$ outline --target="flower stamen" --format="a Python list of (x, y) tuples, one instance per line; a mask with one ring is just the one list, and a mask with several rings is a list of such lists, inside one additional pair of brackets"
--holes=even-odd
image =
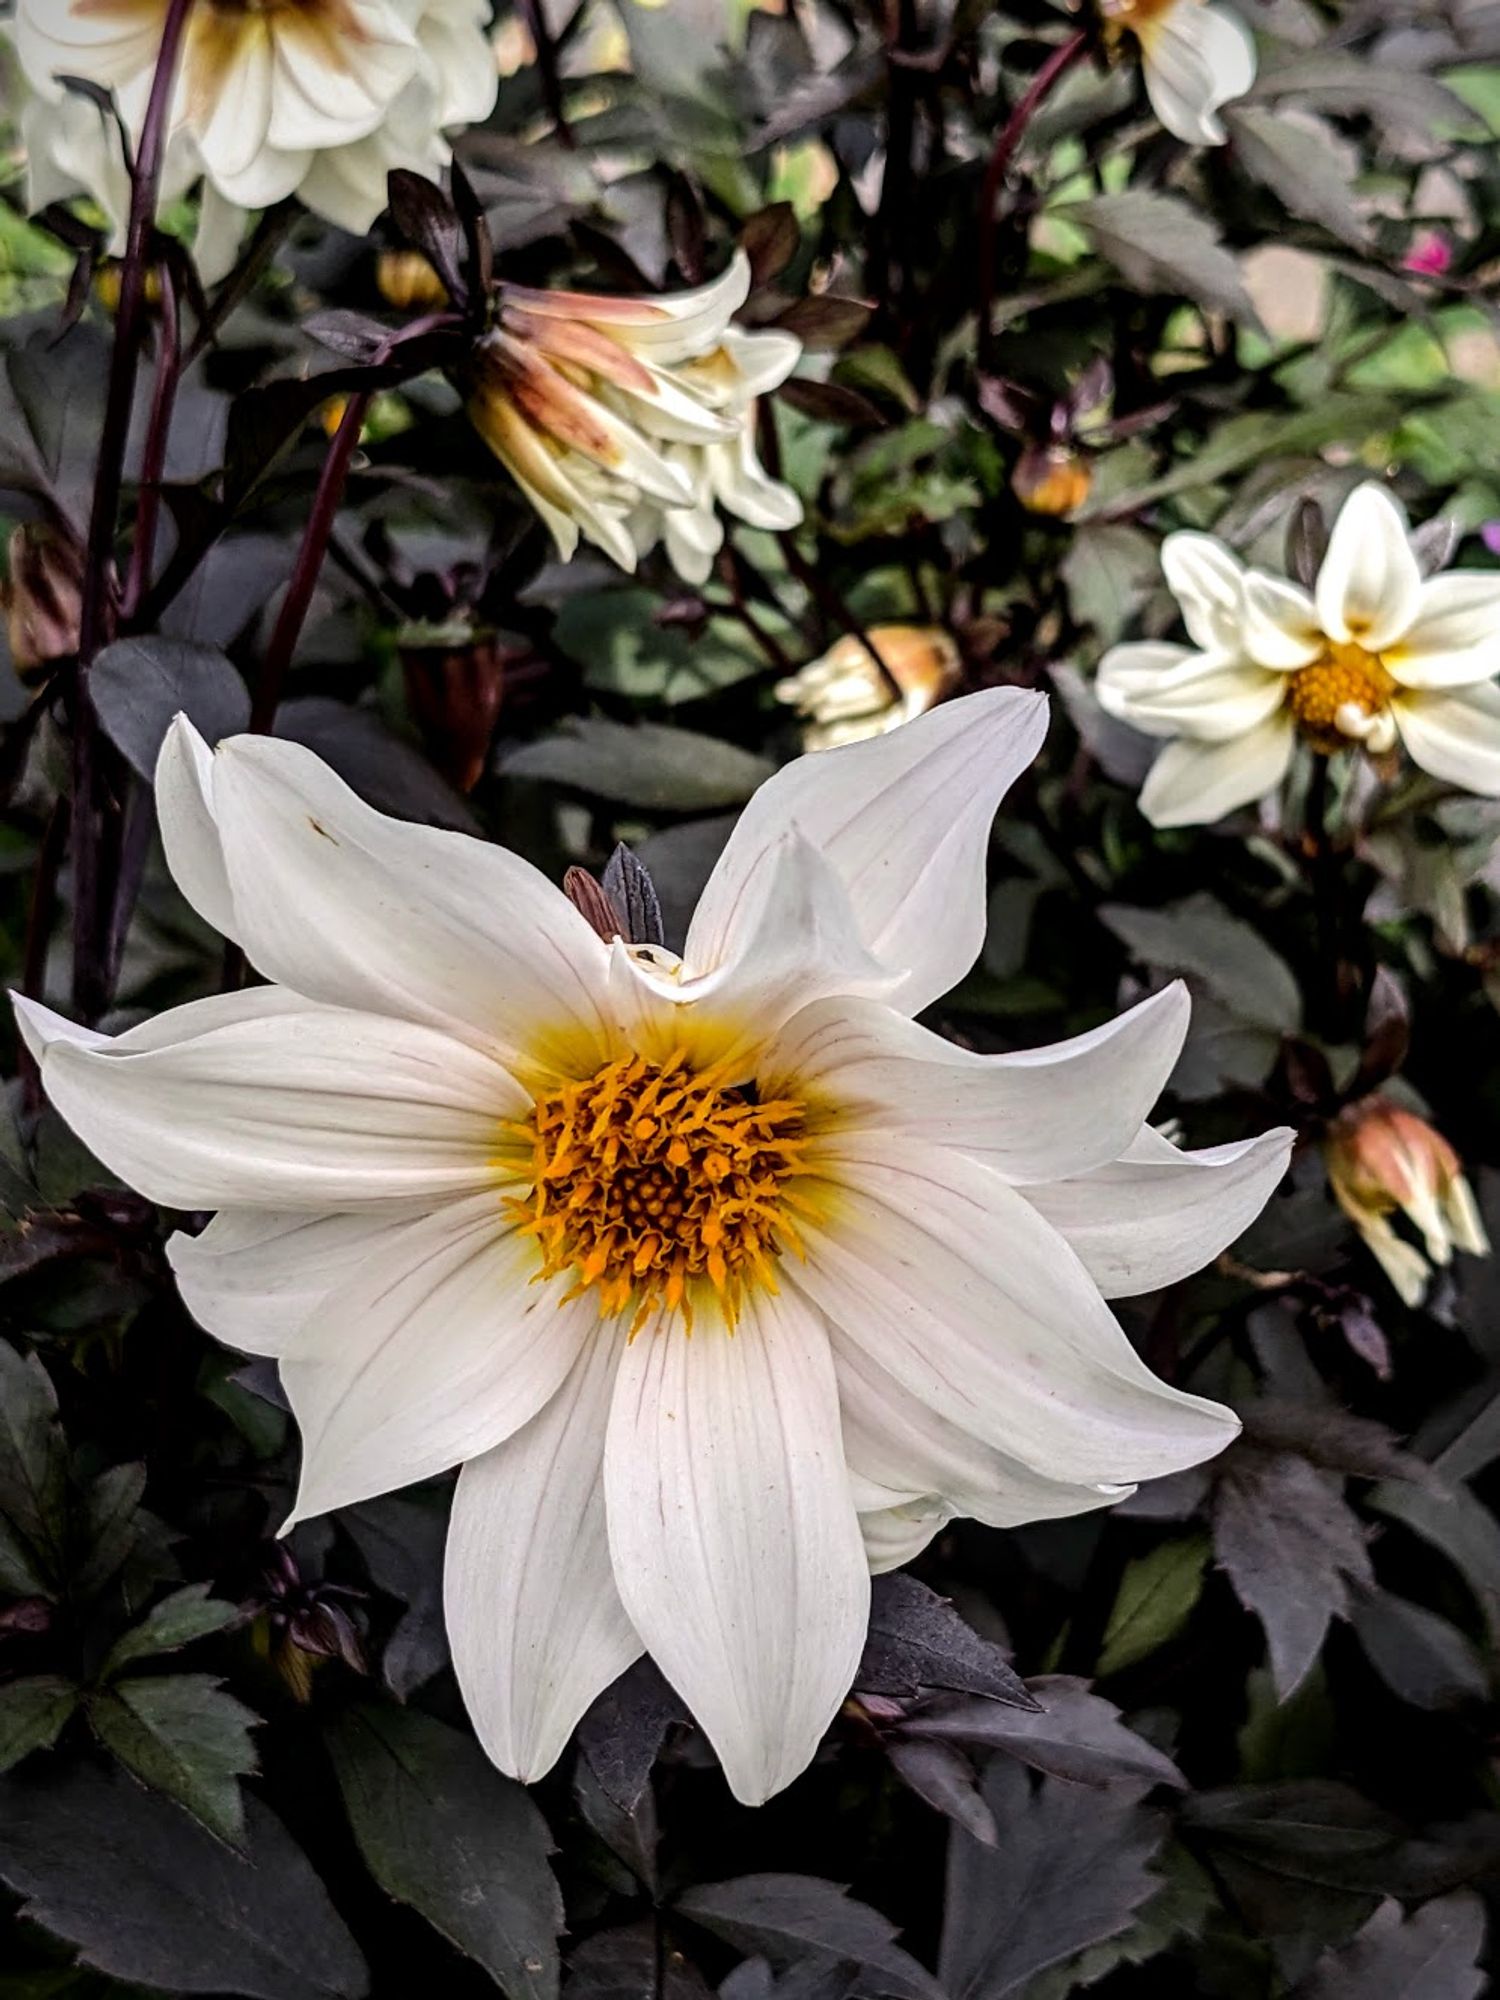
[(576, 1279), (567, 1299), (596, 1290), (601, 1318), (631, 1312), (631, 1337), (657, 1310), (680, 1311), (691, 1332), (694, 1289), (707, 1285), (731, 1330), (751, 1284), (775, 1291), (774, 1264), (784, 1245), (801, 1255), (800, 1238), (785, 1212), (789, 1180), (803, 1170), (806, 1111), (795, 1099), (761, 1100), (723, 1064), (697, 1070), (676, 1050), (659, 1065), (635, 1054), (612, 1061), (590, 1077), (538, 1097), (533, 1117), (519, 1128), (531, 1141), (534, 1179), (529, 1192), (506, 1203), (524, 1233), (535, 1237), (543, 1256), (539, 1279), (571, 1271)]
[(1375, 719), (1382, 717), (1398, 684), (1377, 654), (1353, 643), (1330, 642), (1323, 657), (1287, 676), (1286, 702), (1301, 730), (1314, 748), (1328, 753), (1347, 746), (1351, 740), (1370, 740)]

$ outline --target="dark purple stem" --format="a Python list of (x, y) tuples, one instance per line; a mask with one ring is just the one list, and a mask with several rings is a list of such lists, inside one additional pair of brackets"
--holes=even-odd
[(73, 790), (74, 1008), (87, 1023), (96, 1018), (105, 1001), (100, 912), (101, 802), (98, 795), (97, 722), (88, 685), (89, 666), (108, 636), (113, 612), (112, 558), (136, 377), (148, 254), (179, 52), (193, 0), (169, 0), (153, 81), (131, 171), (131, 201), (106, 400), (87, 539), (80, 622), (79, 653), (72, 700)]
[(181, 366), (181, 346), (176, 289), (169, 264), (164, 261), (159, 268), (161, 295), (157, 361), (147, 433), (144, 443), (130, 566), (121, 606), (121, 620), (127, 624), (135, 615), (153, 568), (166, 451)]
[(371, 399), (364, 391), (349, 397), (324, 463), (287, 591), (263, 660), (254, 695), (250, 727), (253, 733), (269, 733), (275, 720), (287, 673), (321, 570), (345, 486), (348, 470)]
[(1013, 157), (1035, 113), (1061, 77), (1082, 57), (1088, 46), (1089, 34), (1082, 30), (1060, 45), (1040, 68), (997, 137), (983, 179), (979, 204), (978, 279), (978, 342), (981, 358), (989, 344), (996, 285), (996, 235), (997, 213), (1004, 181)]
[(534, 47), (543, 100), (560, 142), (570, 150), (577, 146), (564, 109), (556, 49), (545, 13), (545, 0), (520, 0), (522, 16)]

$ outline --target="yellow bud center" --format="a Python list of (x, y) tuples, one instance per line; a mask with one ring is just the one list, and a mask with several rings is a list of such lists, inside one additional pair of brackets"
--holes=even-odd
[(698, 1070), (676, 1052), (661, 1064), (629, 1055), (537, 1099), (533, 1118), (522, 1128), (532, 1143), (534, 1182), (528, 1194), (508, 1202), (523, 1231), (535, 1237), (542, 1252), (541, 1278), (571, 1271), (576, 1278), (568, 1299), (593, 1289), (603, 1317), (632, 1311), (632, 1336), (657, 1310), (680, 1311), (690, 1331), (695, 1299), (713, 1298), (732, 1328), (748, 1287), (758, 1282), (775, 1292), (774, 1265), (784, 1246), (802, 1252), (787, 1206), (795, 1204), (787, 1183), (801, 1171), (806, 1122), (805, 1108), (793, 1099), (759, 1100), (752, 1086), (734, 1082), (722, 1067)]
[(1352, 732), (1340, 726), (1340, 712), (1351, 707), (1367, 719), (1385, 708), (1398, 685), (1378, 656), (1355, 643), (1330, 643), (1322, 658), (1288, 675), (1286, 700), (1300, 728), (1314, 747), (1327, 751), (1347, 746)]

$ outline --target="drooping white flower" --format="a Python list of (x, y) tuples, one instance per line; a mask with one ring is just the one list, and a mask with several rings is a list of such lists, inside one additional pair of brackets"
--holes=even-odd
[(298, 1519), (461, 1466), (449, 1537), (445, 1603), (458, 1678), (480, 1737), (499, 1766), (527, 1780), (549, 1768), (587, 1704), (644, 1650), (653, 1656), (714, 1743), (738, 1797), (764, 1800), (805, 1766), (849, 1686), (865, 1635), (870, 1571), (913, 1549), (954, 1510), (1004, 1524), (1088, 1510), (1219, 1451), (1236, 1431), (1232, 1415), (1151, 1375), (1103, 1301), (1168, 1282), (1215, 1253), (1253, 1218), (1286, 1164), (1289, 1133), (1187, 1156), (1143, 1128), (1181, 1048), (1189, 1003), (1175, 985), (1110, 1023), (1049, 1049), (986, 1057), (952, 1047), (913, 1019), (969, 967), (984, 933), (984, 863), (994, 805), (1041, 742), (1045, 701), (997, 689), (949, 704), (889, 735), (792, 763), (760, 789), (741, 817), (695, 913), (682, 956), (601, 936), (531, 865), (499, 847), (376, 814), (302, 746), (248, 736), (209, 750), (182, 719), (168, 736), (156, 780), (164, 845), (185, 895), (273, 984), (179, 1008), (111, 1040), (23, 999), (15, 1004), (53, 1104), (106, 1164), (155, 1201), (218, 1213), (201, 1237), (174, 1236), (169, 1253), (192, 1312), (229, 1345), (276, 1357), (303, 1439)]
[[(801, 739), (806, 750), (824, 749), (882, 734), (926, 712), (953, 689), (961, 673), (960, 653), (952, 637), (941, 628), (878, 624), (868, 630), (869, 645), (853, 634), (844, 634), (824, 654), (775, 684), (774, 695), (806, 718)], [(872, 645), (901, 690), (900, 699), (893, 694), (870, 651)]]
[(690, 291), (645, 297), (622, 297), (500, 285), (495, 324), (471, 359), (468, 404), (470, 418), (545, 522), (564, 561), (574, 554), (581, 534), (628, 570), (660, 539), (685, 581), (704, 582), (724, 537), (716, 504), (756, 526), (787, 529), (802, 519), (796, 494), (768, 477), (755, 457), (753, 399), (786, 379), (801, 352), (793, 335), (744, 331), (729, 323), (749, 293), (750, 267), (739, 252), (719, 279)]
[(1257, 64), (1254, 40), (1238, 13), (1205, 0), (1103, 0), (1102, 12), (1109, 23), (1134, 35), (1139, 47), (1143, 80), (1149, 102), (1164, 128), (1188, 144), (1221, 145), (1228, 135), (1217, 113), (1222, 105), (1247, 94), (1254, 82)]
[[(1323, 1149), (1331, 1190), (1405, 1303), (1414, 1306), (1423, 1300), (1434, 1269), (1448, 1266), (1456, 1249), (1479, 1256), (1491, 1249), (1475, 1199), (1454, 1149), (1441, 1133), (1415, 1114), (1376, 1093), (1347, 1107), (1332, 1124)], [(1423, 1247), (1398, 1233), (1392, 1219), (1399, 1211), (1407, 1218)]]
[(1401, 746), (1429, 775), (1487, 797), (1500, 791), (1500, 571), (1458, 571), (1424, 579), (1398, 504), (1381, 486), (1368, 482), (1355, 490), (1340, 511), (1313, 591), (1244, 567), (1224, 545), (1206, 534), (1175, 533), (1163, 545), (1163, 567), (1194, 646), (1137, 642), (1116, 647), (1100, 663), (1097, 691), (1105, 710), (1148, 733), (1173, 739), (1154, 764), (1141, 794), (1141, 810), (1159, 827), (1210, 822), (1274, 791), (1284, 777), (1299, 736), (1321, 754), (1355, 746), (1381, 757)]
[[(296, 195), (314, 212), (358, 234), (368, 229), (385, 206), (387, 172), (400, 167), (435, 178), (450, 156), (444, 131), (489, 115), (499, 80), (484, 31), (489, 9), (481, 0), (197, 0), (187, 20), (169, 123), (165, 199), (204, 175), (213, 266), (224, 262), (219, 243), (242, 225), (244, 213)], [(76, 75), (112, 91), (131, 136), (139, 137), (162, 37), (168, 0), (18, 0), (13, 38), (25, 77), (42, 104), (28, 126), (34, 201), (87, 191), (117, 223), (123, 214), (118, 147), (99, 156), (92, 133), (85, 147), (68, 135), (79, 122), (57, 78)], [(65, 156), (72, 186), (39, 197), (36, 179), (61, 172)]]

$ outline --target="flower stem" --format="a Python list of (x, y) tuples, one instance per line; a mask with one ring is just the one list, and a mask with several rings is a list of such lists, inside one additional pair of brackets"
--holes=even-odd
[(545, 11), (545, 0), (520, 0), (522, 16), (534, 47), (543, 100), (560, 142), (570, 150), (576, 148), (576, 141), (564, 109), (556, 49)]
[(89, 667), (109, 634), (114, 612), (112, 562), (125, 455), (134, 397), (149, 245), (166, 142), (168, 117), (182, 39), (193, 0), (169, 0), (156, 67), (134, 158), (130, 163), (131, 200), (106, 398), (87, 539), (80, 619), (79, 652), (72, 693), (72, 799), (74, 934), (73, 1003), (85, 1023), (96, 1019), (105, 1002), (100, 906), (101, 803), (98, 794), (97, 722), (89, 687)]
[(996, 287), (996, 230), (1000, 197), (1007, 171), (1033, 117), (1054, 86), (1085, 53), (1090, 37), (1083, 29), (1055, 49), (1016, 104), (995, 141), (981, 187), (978, 221), (978, 344), (981, 358), (989, 344)]
[(275, 720), (290, 663), (323, 565), (352, 458), (371, 399), (370, 392), (359, 392), (349, 398), (325, 460), (287, 590), (261, 666), (253, 701), (250, 728), (253, 733), (269, 733)]
[(121, 603), (121, 621), (126, 624), (134, 617), (150, 577), (154, 558), (165, 458), (181, 365), (181, 345), (176, 290), (169, 263), (163, 260), (159, 267), (161, 317), (156, 368), (147, 431), (143, 451), (129, 573)]

